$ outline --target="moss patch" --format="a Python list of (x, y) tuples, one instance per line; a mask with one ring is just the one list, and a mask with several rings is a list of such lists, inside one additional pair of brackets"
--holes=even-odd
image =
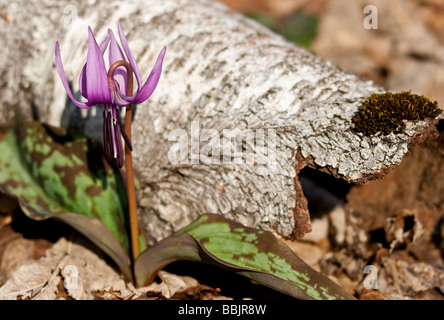
[(434, 118), (440, 114), (440, 110), (436, 101), (433, 102), (423, 96), (415, 95), (410, 91), (393, 94), (391, 93), (379, 94), (374, 94), (367, 98), (352, 119), (355, 131), (364, 133), (366, 135), (372, 135), (381, 132), (386, 135), (392, 132), (399, 133), (405, 131), (405, 122), (402, 120), (423, 120), (426, 118)]

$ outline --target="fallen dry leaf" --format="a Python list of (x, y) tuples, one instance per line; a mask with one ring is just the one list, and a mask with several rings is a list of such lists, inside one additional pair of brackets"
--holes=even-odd
[(161, 292), (155, 291), (147, 291), (145, 294), (141, 295), (134, 299), (132, 300), (168, 300), (168, 298), (164, 296)]
[(373, 290), (367, 289), (363, 289), (363, 290), (360, 295), (359, 299), (362, 300), (385, 300), (382, 294), (379, 292)]
[[(64, 283), (64, 287), (69, 296), (75, 299), (93, 299), (96, 293), (111, 285), (118, 290), (123, 291), (128, 290), (128, 286), (119, 273), (107, 264), (103, 258), (81, 244), (61, 238), (47, 251), (45, 256), (38, 260), (31, 260), (25, 263), (12, 272), (10, 279), (0, 288), (0, 299), (22, 299), (53, 300), (58, 297), (58, 287), (61, 280)], [(32, 242), (32, 255), (34, 255), (34, 245)]]
[(186, 300), (212, 300), (216, 297), (220, 296), (220, 289), (218, 288), (214, 288), (207, 285), (197, 285), (199, 286), (188, 288), (188, 289), (173, 296), (173, 299)]

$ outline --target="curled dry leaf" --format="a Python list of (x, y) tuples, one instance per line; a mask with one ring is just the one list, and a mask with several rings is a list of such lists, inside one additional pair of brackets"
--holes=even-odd
[(93, 299), (98, 292), (111, 285), (117, 291), (128, 293), (130, 288), (127, 284), (121, 277), (121, 275), (108, 265), (101, 257), (82, 245), (68, 241), (62, 237), (54, 246), (47, 251), (46, 256), (38, 260), (33, 260), (26, 263), (13, 272), (10, 279), (0, 288), (0, 299), (25, 299), (54, 300), (60, 296), (58, 288), (61, 281), (63, 283), (64, 289), (70, 298), (86, 300)]
[(164, 296), (161, 292), (155, 291), (147, 291), (146, 293), (134, 299), (135, 300), (168, 300), (168, 298)]
[(137, 297), (142, 296), (141, 300), (146, 300), (148, 292), (151, 295), (161, 295), (167, 299), (171, 298), (175, 295), (183, 292), (189, 289), (189, 288), (196, 287), (200, 285), (198, 281), (192, 277), (176, 275), (165, 271), (161, 271), (157, 274), (162, 281), (160, 283), (154, 282), (147, 286), (137, 288), (136, 293), (137, 293)]
[(23, 264), (33, 259), (35, 254), (35, 246), (33, 240), (26, 239), (19, 237), (5, 244), (4, 249), (2, 253), (0, 253), (0, 284), (4, 283), (8, 279), (10, 278), (13, 271)]
[(421, 297), (425, 292), (436, 289), (440, 292), (444, 292), (444, 272), (441, 268), (437, 268), (427, 263), (415, 261), (404, 252), (395, 252), (394, 254), (382, 258), (381, 265), (381, 270), (378, 274), (378, 290), (386, 295), (390, 299), (416, 299)]

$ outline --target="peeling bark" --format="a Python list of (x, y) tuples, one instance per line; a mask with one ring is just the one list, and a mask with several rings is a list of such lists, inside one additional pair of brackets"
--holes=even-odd
[[(60, 42), (65, 71), (73, 84), (74, 91), (78, 92), (78, 76), (86, 58), (87, 42), (87, 25), (91, 25), (99, 42), (104, 38), (109, 26), (116, 31), (116, 23), (119, 19), (141, 70), (142, 77), (146, 77), (163, 45), (168, 47), (163, 73), (158, 87), (149, 101), (137, 107), (133, 127), (134, 166), (140, 174), (140, 189), (138, 193), (139, 217), (152, 243), (186, 225), (205, 212), (221, 213), (246, 225), (271, 230), (284, 237), (300, 238), (311, 229), (307, 204), (296, 174), (306, 165), (351, 182), (359, 183), (380, 177), (394, 166), (400, 164), (410, 144), (437, 136), (436, 120), (409, 122), (405, 133), (367, 137), (354, 131), (351, 118), (364, 98), (374, 93), (383, 93), (384, 89), (343, 71), (242, 16), (233, 12), (220, 3), (208, 0), (120, 1), (99, 0), (88, 4), (75, 4), (79, 15), (68, 28), (63, 28), (67, 17), (62, 11), (69, 2), (48, 0), (34, 4), (20, 0), (13, 4), (0, 0), (0, 7), (13, 21), (0, 20), (0, 34), (5, 43), (0, 49), (0, 87), (4, 88), (0, 98), (1, 112), (0, 124), (8, 124), (16, 109), (30, 119), (33, 105), (35, 117), (54, 125), (66, 125), (100, 139), (102, 115), (101, 109), (82, 113), (69, 102), (53, 65), (55, 40)], [(272, 165), (242, 162), (238, 164), (211, 164), (193, 163), (174, 165), (169, 161), (168, 152), (174, 143), (167, 139), (173, 129), (182, 129), (191, 136), (192, 121), (198, 121), (201, 129), (214, 129), (222, 140), (224, 129), (254, 130), (261, 129), (276, 133), (276, 160)], [(254, 147), (243, 140), (245, 149)], [(199, 151), (204, 151), (205, 143), (201, 143)], [(187, 144), (192, 147), (192, 140), (188, 139)], [(270, 146), (264, 141), (264, 149)]]

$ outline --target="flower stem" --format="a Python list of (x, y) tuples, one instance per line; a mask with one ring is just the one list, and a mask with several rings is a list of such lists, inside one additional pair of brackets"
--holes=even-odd
[[(129, 216), (131, 240), (132, 260), (135, 261), (140, 252), (139, 239), (139, 231), (137, 215), (137, 207), (135, 191), (134, 176), (132, 158), (132, 153), (127, 143), (125, 143), (125, 160), (126, 166), (127, 188), (128, 200)], [(114, 81), (112, 77), (115, 70), (119, 67), (124, 67), (127, 71), (127, 96), (133, 96), (133, 71), (131, 65), (124, 60), (115, 62), (109, 69), (108, 74), (109, 81)], [(125, 132), (131, 142), (132, 103), (126, 107), (125, 118)]]

